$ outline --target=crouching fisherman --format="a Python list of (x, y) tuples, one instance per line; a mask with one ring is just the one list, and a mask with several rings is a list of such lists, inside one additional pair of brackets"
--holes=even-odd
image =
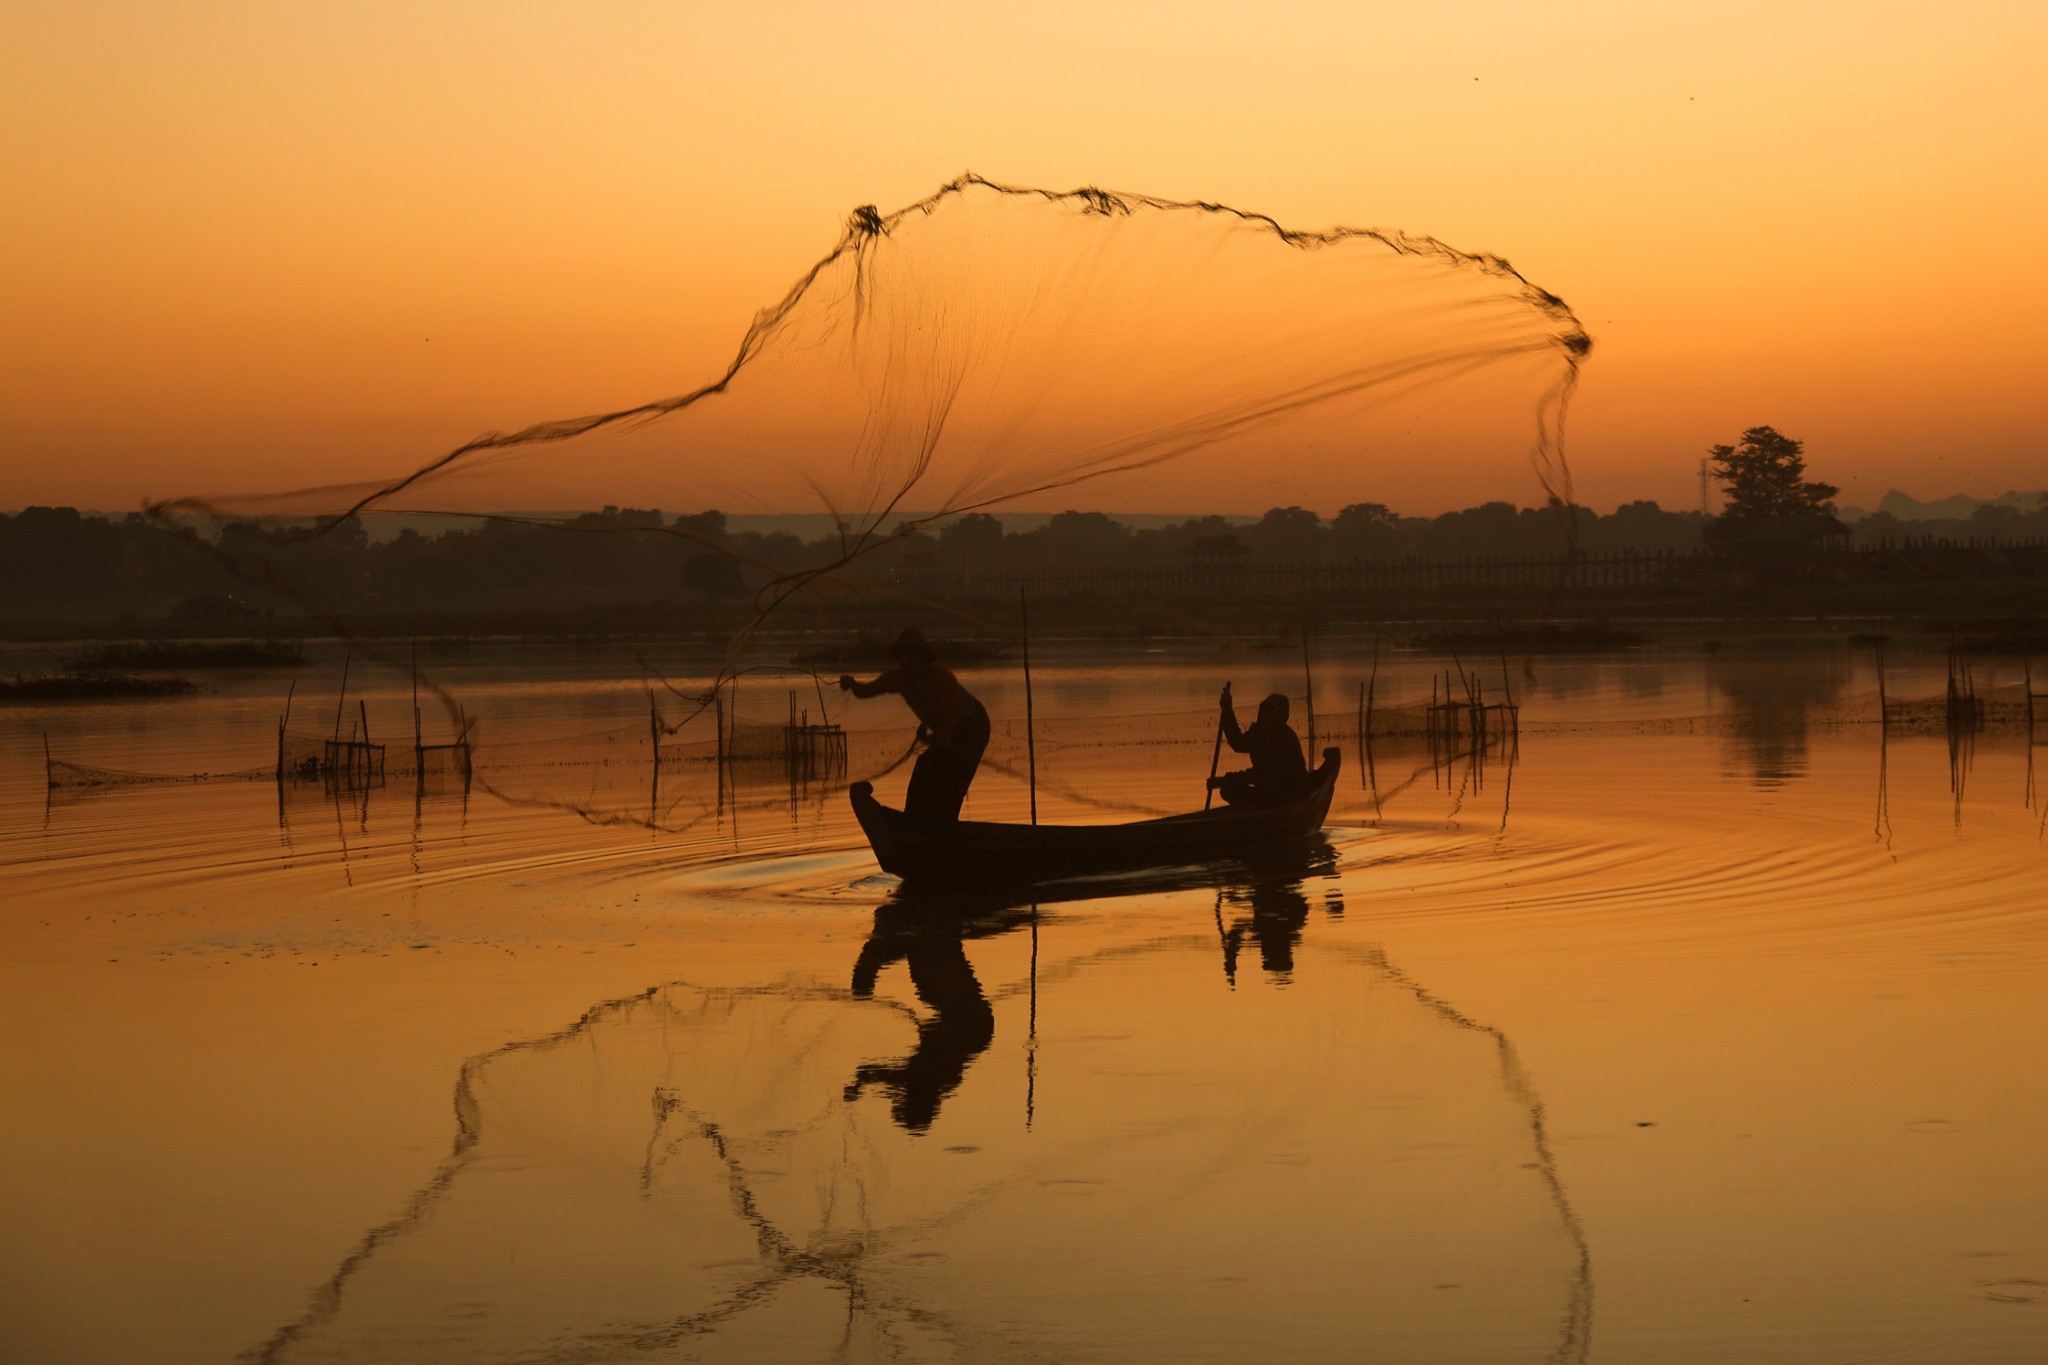
[(868, 683), (844, 674), (837, 680), (840, 688), (864, 699), (891, 692), (900, 695), (919, 721), (918, 740), (926, 744), (913, 769), (904, 803), (905, 816), (927, 823), (955, 823), (988, 741), (991, 729), (986, 711), (949, 670), (937, 664), (936, 655), (918, 629), (906, 628), (888, 651), (895, 666)]
[(1260, 703), (1254, 724), (1241, 730), (1235, 715), (1230, 688), (1226, 684), (1220, 698), (1220, 726), (1223, 739), (1233, 751), (1250, 756), (1251, 767), (1208, 779), (1211, 785), (1230, 806), (1280, 806), (1306, 795), (1311, 783), (1300, 739), (1288, 722), (1289, 702), (1285, 694), (1271, 693)]

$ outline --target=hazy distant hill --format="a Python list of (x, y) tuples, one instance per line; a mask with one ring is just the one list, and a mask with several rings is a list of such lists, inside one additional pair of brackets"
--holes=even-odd
[[(1958, 494), (1936, 501), (1922, 501), (1893, 488), (1884, 496), (1875, 510), (1892, 516), (1902, 521), (1966, 520), (1981, 506), (2006, 506), (2025, 513), (2048, 509), (2048, 491), (2025, 492), (2009, 491), (1995, 498), (1987, 499)], [(1867, 509), (1845, 506), (1840, 512), (1841, 520), (1852, 523), (1872, 514)]]

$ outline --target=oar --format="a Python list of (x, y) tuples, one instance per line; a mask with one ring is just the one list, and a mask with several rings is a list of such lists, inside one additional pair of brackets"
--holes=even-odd
[[(1212, 761), (1208, 785), (1205, 791), (1204, 811), (1209, 810), (1213, 801), (1214, 785), (1220, 763), (1220, 756), (1224, 735), (1223, 724), (1219, 707), (1219, 713), (1216, 733), (1212, 750)], [(1227, 696), (1230, 690), (1230, 685), (1227, 681), (1223, 692)]]

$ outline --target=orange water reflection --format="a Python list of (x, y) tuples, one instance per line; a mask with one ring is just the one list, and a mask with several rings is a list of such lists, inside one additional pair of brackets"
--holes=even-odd
[[(1941, 736), (1879, 733), (1852, 716), (1871, 680), (1835, 659), (1794, 687), (1805, 728), (1754, 753), (1759, 700), (1728, 683), (1729, 661), (1695, 656), (1539, 665), (1518, 746), (1484, 765), (1390, 739), (1339, 809), (1327, 856), (1268, 876), (1239, 872), (1024, 903), (915, 905), (877, 876), (833, 793), (756, 792), (664, 830), (578, 819), (554, 804), (388, 790), (285, 801), (264, 783), (132, 788), (49, 803), (33, 780), (44, 723), (60, 748), (226, 745), (269, 701), (221, 693), (197, 710), (7, 720), (0, 857), (7, 1094), (0, 1336), (20, 1359), (606, 1359), (660, 1349), (703, 1358), (1722, 1359), (1840, 1360), (1895, 1349), (1990, 1362), (2038, 1355), (2048, 1099), (2031, 1083), (2044, 1012), (2043, 833), (2023, 744), (1987, 733), (1961, 793)], [(1158, 744), (1111, 746), (1076, 726), (1040, 751), (1048, 805), (1076, 814), (1171, 804), (1207, 767), (1206, 735), (1170, 743), (1174, 672), (1054, 664), (1039, 703), (1163, 712)], [(554, 785), (587, 806), (646, 782), (645, 768), (598, 764)], [(1225, 665), (1246, 687), (1258, 657), (1186, 667), (1192, 697)], [(998, 819), (1019, 792), (995, 773), (972, 798)]]

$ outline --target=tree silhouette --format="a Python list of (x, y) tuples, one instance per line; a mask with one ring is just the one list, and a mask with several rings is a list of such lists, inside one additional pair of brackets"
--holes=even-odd
[(1315, 512), (1293, 505), (1268, 509), (1258, 523), (1244, 529), (1243, 538), (1251, 544), (1262, 560), (1273, 563), (1318, 559), (1324, 533), (1321, 521)]
[(1844, 530), (1834, 517), (1838, 486), (1806, 479), (1802, 442), (1785, 436), (1769, 425), (1746, 429), (1738, 446), (1718, 445), (1710, 450), (1714, 474), (1726, 493), (1725, 510), (1705, 528), (1709, 543), (1725, 550), (1740, 546), (1810, 546), (1818, 539)]

